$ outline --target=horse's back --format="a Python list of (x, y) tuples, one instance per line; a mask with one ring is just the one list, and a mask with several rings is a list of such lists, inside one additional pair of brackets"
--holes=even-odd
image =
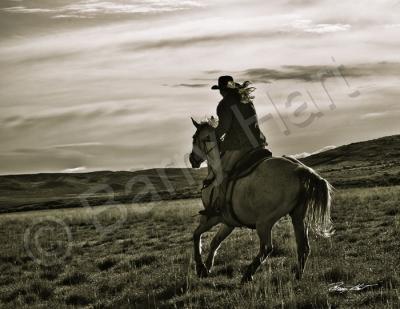
[(295, 170), (299, 165), (296, 163), (284, 158), (273, 157), (264, 161), (249, 175), (237, 181), (234, 190), (232, 197), (232, 206), (235, 213), (243, 222), (250, 224), (254, 224), (261, 220), (269, 220), (274, 221), (287, 214), (295, 207), (300, 189), (300, 182)]

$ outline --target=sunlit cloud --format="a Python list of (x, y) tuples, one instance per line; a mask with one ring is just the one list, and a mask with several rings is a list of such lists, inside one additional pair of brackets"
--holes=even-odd
[(291, 25), (294, 29), (298, 29), (303, 31), (306, 32), (322, 34), (323, 33), (327, 33), (350, 30), (351, 26), (352, 25), (346, 24), (316, 24), (311, 21), (313, 20), (307, 19), (298, 19), (300, 20), (295, 20)]
[(21, 6), (16, 6), (18, 7), (13, 7), (3, 8), (2, 10), (6, 12), (15, 13), (43, 13), (54, 12), (55, 10), (50, 9), (32, 8), (28, 8)]
[(79, 19), (88, 18), (93, 18), (93, 16), (88, 16), (73, 14), (60, 14), (52, 16), (53, 19), (62, 19), (66, 18), (64, 19), (73, 18), (81, 18)]
[(53, 145), (49, 148), (69, 148), (84, 147), (101, 146), (103, 145), (103, 143), (95, 142), (86, 142), (84, 143), (79, 143), (69, 144)]
[(360, 116), (361, 119), (367, 119), (378, 118), (385, 117), (387, 114), (387, 112), (374, 112), (372, 113), (367, 113)]
[(81, 173), (87, 171), (87, 168), (83, 166), (78, 167), (65, 169), (60, 172), (64, 173)]
[(298, 159), (304, 158), (312, 155), (320, 153), (326, 151), (331, 150), (336, 148), (337, 147), (333, 145), (329, 145), (310, 153), (306, 152), (301, 153), (292, 155), (294, 157)]

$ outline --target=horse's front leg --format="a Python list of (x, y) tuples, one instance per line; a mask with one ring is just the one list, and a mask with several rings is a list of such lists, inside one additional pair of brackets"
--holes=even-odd
[(206, 216), (202, 216), (200, 220), (200, 224), (199, 225), (194, 232), (193, 236), (194, 246), (194, 259), (195, 259), (197, 275), (200, 277), (207, 277), (208, 273), (208, 271), (205, 265), (202, 260), (201, 253), (201, 238), (202, 234), (208, 231), (214, 226), (219, 223), (220, 223), (220, 217), (214, 217), (207, 219), (207, 217)]
[(212, 240), (210, 246), (210, 251), (205, 265), (210, 273), (211, 271), (212, 266), (213, 268), (214, 258), (219, 247), (222, 242), (223, 241), (230, 235), (234, 228), (226, 225), (227, 224), (223, 224), (218, 231)]

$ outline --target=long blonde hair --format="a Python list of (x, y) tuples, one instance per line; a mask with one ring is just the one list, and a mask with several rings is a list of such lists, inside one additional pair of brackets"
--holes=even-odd
[(254, 92), (256, 88), (251, 86), (250, 87), (251, 83), (250, 81), (246, 81), (242, 84), (233, 82), (228, 82), (227, 88), (231, 89), (237, 93), (240, 97), (240, 101), (244, 104), (251, 103), (254, 98), (254, 97), (251, 92)]

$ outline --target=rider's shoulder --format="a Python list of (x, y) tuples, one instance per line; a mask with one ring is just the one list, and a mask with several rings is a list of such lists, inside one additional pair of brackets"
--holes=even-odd
[(232, 95), (228, 95), (224, 97), (219, 103), (219, 105), (226, 105), (228, 106), (238, 103), (238, 101), (236, 97)]

